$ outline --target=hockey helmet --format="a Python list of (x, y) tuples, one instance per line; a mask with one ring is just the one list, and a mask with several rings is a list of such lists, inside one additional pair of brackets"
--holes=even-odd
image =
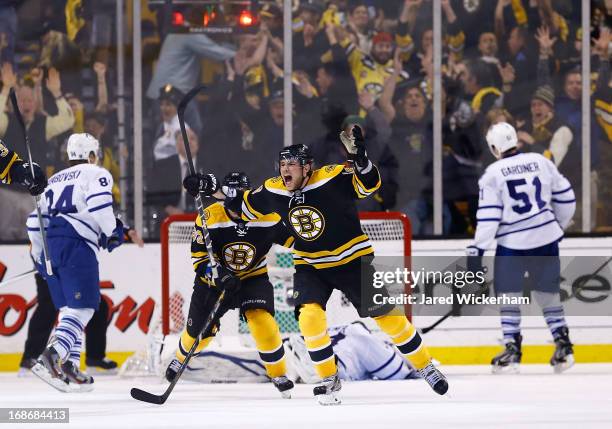
[(243, 172), (230, 172), (224, 177), (222, 185), (222, 191), (226, 196), (230, 196), (230, 194), (235, 194), (235, 190), (247, 190), (251, 188), (251, 183), (249, 177)]
[(283, 160), (298, 160), (301, 166), (314, 162), (314, 158), (308, 146), (301, 144), (295, 144), (282, 149), (279, 153), (279, 162)]
[(491, 151), (496, 158), (501, 158), (503, 153), (517, 147), (518, 143), (517, 133), (513, 126), (505, 122), (501, 122), (491, 126), (488, 131), (486, 136), (486, 140)]
[(70, 136), (67, 143), (67, 152), (69, 160), (82, 160), (89, 161), (90, 154), (93, 153), (99, 159), (99, 143), (97, 139), (88, 133), (75, 133)]

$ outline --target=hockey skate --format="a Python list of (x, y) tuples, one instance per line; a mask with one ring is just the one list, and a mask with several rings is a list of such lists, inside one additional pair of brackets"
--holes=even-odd
[(39, 378), (54, 388), (62, 392), (67, 393), (72, 391), (68, 381), (61, 368), (61, 360), (59, 355), (51, 343), (43, 352), (31, 370)]
[(291, 392), (294, 387), (294, 383), (289, 379), (285, 376), (281, 376), (279, 377), (275, 377), (271, 379), (272, 382), (279, 392), (284, 399), (291, 399)]
[(505, 350), (501, 352), (493, 358), (491, 362), (492, 368), (492, 373), (496, 374), (505, 373), (518, 373), (522, 355), (521, 349), (522, 337), (520, 334), (515, 334), (513, 341), (510, 341), (505, 344)]
[(64, 374), (68, 380), (71, 391), (76, 392), (88, 392), (93, 390), (93, 385), (94, 381), (93, 377), (85, 373), (81, 372), (77, 365), (71, 361), (67, 361), (62, 364), (61, 367)]
[(313, 390), (313, 392), (319, 404), (324, 405), (337, 405), (341, 404), (341, 401), (337, 394), (341, 389), (341, 383), (337, 373), (329, 377), (324, 378)]
[(116, 362), (107, 358), (99, 359), (94, 359), (86, 358), (86, 366), (88, 373), (94, 373), (102, 375), (115, 375), (118, 371), (118, 367)]
[(174, 358), (170, 363), (167, 368), (165, 373), (165, 377), (168, 382), (172, 382), (174, 379), (180, 368), (182, 364), (177, 358)]
[(569, 332), (567, 327), (562, 327), (560, 330), (560, 336), (555, 341), (556, 349), (549, 363), (553, 366), (555, 373), (559, 374), (573, 366), (575, 362), (573, 351), (573, 345), (569, 338)]
[(434, 391), (440, 395), (446, 394), (448, 390), (448, 383), (444, 375), (430, 362), (427, 366), (419, 370), (418, 371), (421, 376), (430, 386)]

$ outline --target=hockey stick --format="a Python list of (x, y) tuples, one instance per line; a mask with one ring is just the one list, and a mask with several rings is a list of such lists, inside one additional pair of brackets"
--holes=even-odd
[[(599, 274), (612, 260), (612, 257), (610, 257), (602, 263), (596, 270), (581, 281), (580, 285), (573, 290), (572, 294), (571, 294), (563, 301), (566, 301), (574, 297), (582, 290), (583, 290), (587, 283), (589, 281)], [(452, 309), (431, 325), (422, 329), (421, 328), (421, 333), (425, 334), (436, 328), (440, 324), (450, 317), (456, 310), (460, 310), (465, 304), (461, 304), (458, 309), (454, 308)], [(489, 284), (493, 282), (491, 281)]]
[(32, 269), (23, 273), (0, 282), (0, 287), (3, 287), (23, 279), (26, 278), (31, 275), (36, 273), (36, 269)]
[[(20, 125), (23, 135), (29, 162), (32, 178), (34, 178), (34, 170), (33, 163), (29, 141), (29, 138), (25, 124), (19, 108), (14, 88), (11, 88), (9, 94), (16, 118)], [(47, 239), (40, 207), (40, 196), (38, 195), (33, 197), (35, 202), (36, 210), (43, 243), (43, 256), (44, 258), (46, 271), (48, 275), (53, 275), (49, 254)]]
[[(132, 388), (130, 393), (133, 398), (141, 401), (160, 405), (165, 403), (171, 393), (195, 352), (199, 341), (195, 341), (181, 365), (174, 378), (166, 390), (162, 395), (156, 395), (137, 388)], [(180, 127), (190, 172), (192, 174), (196, 174), (190, 149), (184, 121), (184, 112), (186, 107), (189, 102), (205, 86), (198, 86), (187, 93), (180, 102), (177, 109)], [(209, 257), (213, 278), (214, 279), (218, 278), (217, 262), (214, 257), (211, 238), (208, 230), (206, 226), (204, 211), (201, 195), (195, 196), (197, 210), (201, 220), (203, 236), (206, 247)], [(225, 295), (225, 291), (221, 291), (220, 295), (217, 299), (204, 325), (197, 338), (211, 326), (224, 299)]]

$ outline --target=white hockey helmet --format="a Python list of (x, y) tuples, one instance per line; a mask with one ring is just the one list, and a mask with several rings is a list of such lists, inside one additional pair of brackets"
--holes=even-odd
[(89, 157), (92, 151), (98, 160), (99, 156), (99, 143), (97, 139), (88, 133), (75, 133), (70, 136), (67, 143), (67, 152), (69, 160), (84, 160), (89, 161)]
[(496, 158), (501, 158), (502, 153), (517, 147), (518, 143), (517, 133), (513, 126), (505, 122), (499, 122), (490, 127), (486, 135), (486, 140), (491, 151)]

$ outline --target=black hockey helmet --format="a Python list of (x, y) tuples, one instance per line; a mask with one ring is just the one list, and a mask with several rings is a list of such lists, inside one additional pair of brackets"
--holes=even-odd
[(297, 159), (302, 166), (313, 162), (314, 158), (308, 146), (301, 144), (295, 144), (282, 149), (279, 153), (279, 161), (286, 160)]
[(242, 191), (251, 189), (251, 183), (249, 177), (243, 172), (238, 172), (234, 171), (227, 174), (224, 178), (222, 184), (222, 190), (225, 195), (228, 195), (228, 190), (242, 190)]

